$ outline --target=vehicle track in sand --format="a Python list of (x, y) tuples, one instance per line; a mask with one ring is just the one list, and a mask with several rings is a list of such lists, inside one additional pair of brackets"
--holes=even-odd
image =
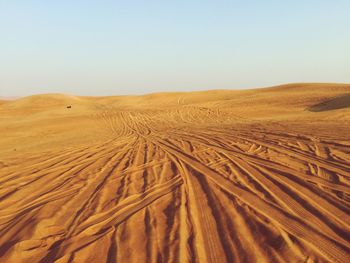
[(28, 158), (16, 166), (2, 167), (0, 181), (0, 262), (197, 262), (314, 262), (347, 262), (350, 256), (350, 144), (328, 138), (317, 138), (304, 134), (277, 132), (268, 124), (257, 127), (228, 124), (233, 119), (225, 116), (219, 126), (221, 113), (218, 109), (185, 105), (185, 98), (179, 98), (176, 107), (162, 111), (150, 110), (119, 110), (111, 106), (99, 110), (93, 117), (97, 128), (102, 130), (111, 138), (103, 143), (95, 143), (77, 148), (58, 151)]

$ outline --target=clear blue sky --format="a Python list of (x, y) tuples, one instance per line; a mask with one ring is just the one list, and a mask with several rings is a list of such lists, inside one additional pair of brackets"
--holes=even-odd
[(56, 92), (83, 95), (140, 94), (151, 92), (211, 89), (235, 89), (259, 87), (291, 82), (350, 82), (350, 0), (344, 0), (269, 0), (231, 1), (215, 0), (211, 1), (177, 0), (112, 1), (66, 0), (53, 1), (37, 0), (0, 0), (0, 96), (22, 96), (31, 94)]

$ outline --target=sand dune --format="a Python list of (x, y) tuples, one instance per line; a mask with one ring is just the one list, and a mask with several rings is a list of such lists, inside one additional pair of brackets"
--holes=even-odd
[(272, 88), (237, 91), (224, 90), (183, 93), (162, 93), (139, 96), (83, 97), (54, 94), (38, 95), (0, 103), (0, 262), (259, 262), (349, 262), (350, 254), (350, 110), (349, 100), (350, 85), (322, 84), (291, 84)]
[(315, 112), (327, 111), (332, 110), (342, 109), (346, 108), (350, 108), (350, 94), (346, 94), (337, 97), (333, 99), (327, 100), (323, 102), (312, 106), (309, 110)]

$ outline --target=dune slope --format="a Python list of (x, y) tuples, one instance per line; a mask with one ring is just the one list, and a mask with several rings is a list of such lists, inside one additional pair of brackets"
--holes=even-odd
[[(350, 85), (320, 84), (292, 84), (273, 88), (239, 91), (210, 91), (186, 93), (164, 93), (141, 96), (81, 97), (54, 94), (33, 96), (0, 104), (0, 262), (349, 262), (350, 251), (350, 109), (347, 105)], [(341, 105), (337, 107), (337, 99), (341, 100)]]

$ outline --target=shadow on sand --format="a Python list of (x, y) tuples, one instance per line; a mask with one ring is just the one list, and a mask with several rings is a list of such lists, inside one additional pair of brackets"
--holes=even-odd
[(319, 112), (335, 110), (339, 109), (350, 108), (350, 93), (348, 94), (342, 95), (324, 102), (311, 106), (311, 107), (307, 109), (312, 112)]

